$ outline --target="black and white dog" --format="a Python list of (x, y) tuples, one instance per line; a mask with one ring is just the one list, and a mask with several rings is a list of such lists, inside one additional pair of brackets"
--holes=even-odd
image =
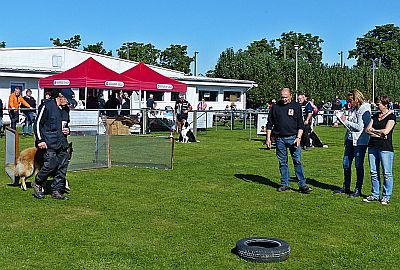
[(191, 132), (190, 130), (189, 123), (187, 122), (185, 122), (184, 126), (181, 131), (182, 141), (184, 143), (189, 143), (189, 133)]

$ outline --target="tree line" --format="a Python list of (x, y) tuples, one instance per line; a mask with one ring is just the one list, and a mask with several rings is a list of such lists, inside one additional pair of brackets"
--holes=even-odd
[(344, 98), (349, 90), (356, 88), (361, 90), (365, 95), (367, 99), (372, 99), (372, 84), (373, 70), (375, 74), (375, 95), (387, 95), (395, 101), (400, 101), (400, 28), (392, 24), (377, 26), (362, 37), (357, 39), (356, 48), (349, 52), (349, 58), (355, 58), (357, 63), (354, 67), (343, 66), (339, 64), (329, 65), (322, 63), (322, 53), (320, 45), (323, 41), (320, 37), (309, 34), (305, 34), (291, 32), (282, 34), (279, 39), (269, 41), (265, 39), (253, 42), (244, 49), (234, 51), (231, 47), (221, 53), (214, 70), (208, 72), (207, 76), (251, 80), (257, 83), (258, 87), (252, 89), (248, 92), (247, 99), (249, 107), (257, 107), (262, 106), (272, 99), (277, 98), (279, 88), (285, 86), (295, 90), (295, 60), (297, 47), (298, 67), (298, 91), (314, 98), (318, 101), (330, 101), (336, 95)]

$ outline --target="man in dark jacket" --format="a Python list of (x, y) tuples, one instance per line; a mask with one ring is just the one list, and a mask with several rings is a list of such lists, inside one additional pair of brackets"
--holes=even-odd
[(28, 126), (28, 135), (32, 137), (32, 125), (34, 124), (35, 116), (34, 114), (36, 110), (36, 101), (32, 95), (32, 90), (27, 88), (26, 92), (26, 96), (23, 97), (26, 102), (30, 105), (31, 109), (29, 109), (21, 103), (21, 108), (24, 108), (23, 112), (25, 116), (25, 122), (22, 130), (24, 136), (26, 133), (26, 129)]
[(280, 92), (280, 101), (272, 106), (270, 113), (269, 111), (267, 126), (267, 137), (266, 144), (268, 148), (271, 148), (271, 134), (273, 133), (276, 139), (276, 155), (278, 159), (281, 177), (281, 186), (277, 189), (280, 192), (289, 190), (289, 184), (290, 174), (288, 164), (288, 154), (287, 149), (289, 149), (293, 161), (295, 172), (298, 182), (300, 192), (305, 193), (309, 193), (313, 190), (306, 185), (306, 179), (304, 175), (304, 170), (301, 161), (301, 149), (300, 144), (304, 126), (301, 106), (296, 102), (292, 101), (292, 95), (289, 88), (282, 88)]
[(36, 141), (35, 142), (36, 147), (44, 152), (44, 164), (32, 184), (34, 195), (37, 199), (43, 199), (44, 195), (42, 187), (47, 179), (51, 174), (55, 174), (52, 186), (52, 198), (59, 200), (69, 200), (63, 193), (65, 189), (67, 166), (68, 168), (68, 145), (67, 136), (70, 132), (68, 125), (69, 121), (69, 109), (68, 104), (74, 103), (72, 90), (68, 89), (63, 89), (58, 92), (57, 96), (44, 102), (39, 108), (37, 117), (34, 128)]

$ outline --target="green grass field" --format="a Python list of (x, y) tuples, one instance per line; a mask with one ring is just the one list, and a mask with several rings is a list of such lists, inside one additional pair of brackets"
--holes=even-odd
[[(1, 167), (0, 204), (0, 269), (236, 269), (400, 269), (400, 237), (399, 164), (396, 156), (394, 168), (395, 181), (393, 197), (389, 206), (383, 206), (378, 203), (365, 203), (360, 199), (352, 199), (342, 195), (334, 195), (333, 191), (341, 186), (343, 178), (342, 165), (344, 128), (317, 127), (317, 132), (324, 143), (330, 146), (326, 149), (313, 149), (302, 154), (309, 185), (315, 190), (310, 194), (299, 194), (295, 180), (291, 183), (293, 190), (282, 193), (275, 192), (279, 182), (278, 166), (274, 151), (266, 151), (260, 138), (248, 141), (248, 130), (211, 130), (197, 135), (201, 143), (175, 144), (174, 170), (140, 169), (121, 167), (69, 173), (68, 177), (71, 185), (70, 201), (55, 201), (48, 197), (43, 200), (36, 200), (31, 194), (31, 188), (24, 192), (17, 187), (8, 186), (9, 180)], [(291, 246), (292, 251), (288, 261), (277, 263), (254, 263), (243, 260), (230, 252), (239, 239), (253, 236), (277, 237), (286, 240)], [(363, 194), (369, 194), (371, 188), (366, 158), (366, 174)], [(32, 138), (20, 138), (20, 149), (32, 145)], [(399, 150), (399, 128), (394, 135), (396, 155)], [(0, 151), (0, 162), (4, 163), (4, 146)], [(4, 145), (4, 137), (0, 142)]]

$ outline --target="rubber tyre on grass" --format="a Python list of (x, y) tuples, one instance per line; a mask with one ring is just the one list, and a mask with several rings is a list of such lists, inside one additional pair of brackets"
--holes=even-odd
[(290, 254), (290, 247), (288, 243), (280, 239), (275, 238), (259, 237), (255, 237), (251, 238), (247, 238), (239, 240), (236, 244), (236, 254), (240, 257), (246, 260), (254, 262), (278, 262), (287, 260)]

